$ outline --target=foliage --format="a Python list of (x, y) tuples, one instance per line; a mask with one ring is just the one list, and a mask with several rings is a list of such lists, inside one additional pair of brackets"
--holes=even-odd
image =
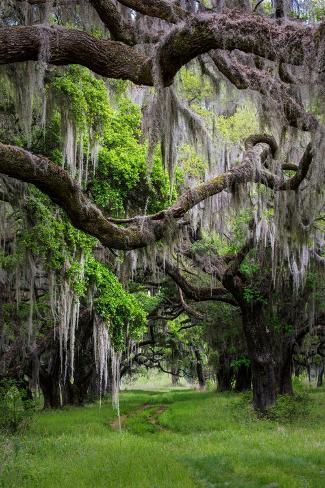
[(32, 186), (29, 191), (28, 203), (34, 218), (34, 226), (24, 228), (20, 238), (20, 246), (36, 255), (44, 258), (49, 270), (59, 270), (63, 268), (65, 263), (72, 263), (76, 250), (79, 252), (90, 253), (96, 244), (96, 239), (74, 228), (67, 219), (62, 211), (57, 211), (46, 196)]
[(55, 271), (61, 279), (67, 279), (70, 286), (77, 296), (86, 301), (90, 290), (96, 290), (94, 304), (96, 312), (110, 325), (114, 344), (120, 348), (127, 328), (129, 334), (135, 338), (142, 334), (146, 318), (146, 314), (137, 299), (125, 290), (113, 272), (105, 265), (95, 259), (93, 251), (97, 243), (96, 239), (74, 228), (61, 211), (55, 211), (48, 198), (36, 189), (30, 189), (29, 204), (33, 212), (34, 225), (23, 229), (16, 244), (20, 254), (30, 253), (42, 259), (44, 264), (48, 271)]
[(238, 369), (242, 366), (248, 367), (250, 366), (250, 362), (249, 358), (245, 356), (242, 356), (234, 360), (232, 360), (230, 364), (232, 368)]
[(134, 295), (143, 308), (148, 314), (156, 309), (160, 304), (163, 300), (164, 296), (163, 292), (161, 291), (155, 294), (153, 294), (147, 291), (143, 291), (139, 290), (133, 292)]
[(250, 135), (258, 132), (259, 127), (256, 108), (251, 104), (247, 104), (238, 107), (233, 115), (229, 116), (224, 116), (222, 115), (217, 118), (217, 128), (226, 140), (233, 143), (243, 141)]
[(147, 155), (147, 145), (141, 138), (141, 112), (139, 107), (126, 98), (121, 98), (118, 107), (112, 111), (111, 116), (105, 130), (103, 146), (99, 154), (99, 160), (97, 174), (91, 185), (91, 190), (97, 204), (116, 216), (147, 210), (154, 212), (166, 206), (169, 199), (170, 191), (167, 174), (164, 172), (158, 150), (155, 151), (151, 170), (148, 174)]
[(179, 151), (177, 163), (176, 174), (176, 182), (178, 183), (178, 187), (182, 185), (185, 179), (190, 179), (198, 181), (203, 181), (206, 172), (208, 168), (207, 162), (201, 157), (193, 147), (187, 144), (184, 144)]
[(248, 303), (252, 304), (254, 303), (267, 304), (267, 300), (258, 288), (257, 286), (251, 285), (253, 286), (248, 286), (244, 288), (243, 293), (243, 297), (247, 304)]
[(86, 263), (85, 270), (85, 276), (90, 286), (96, 289), (94, 303), (97, 313), (112, 326), (110, 330), (113, 343), (116, 349), (120, 349), (124, 344), (124, 338), (127, 333), (134, 339), (139, 339), (145, 331), (146, 321), (146, 314), (136, 297), (126, 292), (121, 284), (113, 273), (104, 265), (99, 262), (93, 257), (89, 257)]
[(213, 95), (212, 87), (209, 78), (204, 76), (192, 67), (191, 68), (183, 67), (180, 71), (179, 77), (181, 81), (182, 95), (187, 99), (189, 103), (196, 102), (196, 103), (206, 101), (206, 99)]
[(251, 278), (260, 270), (260, 266), (254, 259), (250, 258), (246, 258), (241, 264), (240, 266), (240, 270), (247, 278)]
[(14, 433), (23, 428), (26, 428), (30, 421), (35, 411), (35, 404), (33, 400), (27, 399), (26, 390), (22, 389), (14, 379), (3, 379), (0, 383), (0, 429), (10, 433)]
[(111, 111), (106, 87), (104, 81), (95, 77), (87, 68), (75, 65), (71, 65), (65, 69), (63, 74), (55, 77), (51, 85), (57, 100), (63, 102), (61, 109), (68, 113), (75, 123), (78, 129), (85, 133), (90, 129), (100, 134), (105, 128), (109, 122)]
[(292, 396), (288, 395), (282, 395), (278, 396), (277, 400), (276, 405), (271, 407), (267, 412), (267, 418), (274, 421), (289, 422), (296, 422), (300, 419), (306, 418), (310, 412), (311, 408), (311, 400), (309, 395), (305, 392), (301, 392)]
[(282, 333), (289, 336), (295, 332), (294, 326), (293, 325), (286, 322), (283, 322), (277, 315), (273, 314), (271, 315), (269, 322), (270, 324), (275, 333), (278, 334)]

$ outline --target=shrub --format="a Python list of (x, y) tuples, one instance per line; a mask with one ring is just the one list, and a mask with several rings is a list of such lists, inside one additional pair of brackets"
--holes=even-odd
[(32, 417), (35, 410), (35, 406), (34, 401), (27, 398), (25, 390), (19, 387), (18, 383), (14, 380), (10, 379), (5, 379), (0, 382), (0, 429), (7, 432), (14, 433), (21, 429), (26, 428), (31, 420)]
[(305, 417), (309, 414), (311, 405), (310, 404), (310, 398), (308, 394), (304, 392), (291, 396), (285, 395), (278, 396), (277, 402), (275, 406), (271, 407), (267, 412), (266, 416), (271, 420), (283, 422), (290, 422), (299, 418)]

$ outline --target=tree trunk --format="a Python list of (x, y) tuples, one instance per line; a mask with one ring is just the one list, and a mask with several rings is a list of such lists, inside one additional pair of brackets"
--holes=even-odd
[(195, 348), (194, 351), (195, 356), (196, 360), (196, 369), (199, 386), (199, 387), (202, 391), (205, 387), (205, 379), (202, 365), (202, 361), (201, 354), (199, 350), (200, 349)]
[(55, 377), (54, 380), (50, 375), (44, 374), (40, 372), (40, 377), (39, 379), (40, 383), (40, 387), (42, 391), (44, 399), (44, 409), (57, 408), (61, 407), (60, 393), (60, 389)]
[(322, 387), (323, 383), (324, 370), (324, 366), (322, 366), (318, 373), (317, 383), (317, 387)]
[(230, 361), (228, 357), (227, 358), (227, 353), (225, 353), (220, 355), (219, 361), (219, 365), (217, 371), (217, 378), (218, 386), (217, 388), (219, 392), (230, 391), (232, 388), (233, 373), (233, 369), (230, 365)]
[(278, 393), (285, 395), (293, 395), (292, 376), (292, 347), (291, 343), (284, 343), (282, 346), (281, 358), (277, 370), (278, 370), (277, 374), (278, 378)]
[(172, 386), (177, 386), (179, 383), (179, 368), (177, 366), (173, 365), (172, 365), (171, 369), (172, 373)]
[(264, 412), (270, 407), (274, 405), (276, 401), (276, 382), (274, 364), (272, 350), (272, 340), (270, 332), (263, 319), (262, 309), (262, 305), (258, 304), (249, 304), (243, 308), (243, 324), (252, 371), (253, 403), (255, 410)]
[(239, 366), (237, 370), (235, 375), (236, 377), (235, 387), (235, 391), (240, 392), (244, 391), (249, 390), (251, 389), (252, 379), (251, 369), (250, 365), (244, 365), (244, 364)]

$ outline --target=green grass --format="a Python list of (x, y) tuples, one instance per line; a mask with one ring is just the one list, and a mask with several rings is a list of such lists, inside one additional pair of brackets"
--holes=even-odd
[[(245, 397), (241, 395), (208, 393), (174, 389), (170, 391), (126, 391), (121, 394), (121, 413), (124, 417), (122, 434), (112, 430), (111, 425), (114, 419), (114, 414), (108, 400), (100, 409), (98, 405), (39, 413), (27, 433), (0, 440), (1, 487), (30, 488), (64, 487), (155, 488), (229, 487), (234, 488), (286, 488), (325, 487), (325, 391), (314, 391), (310, 393), (309, 409), (285, 422), (257, 419), (250, 409)], [(282, 402), (281, 413), (285, 407)]]

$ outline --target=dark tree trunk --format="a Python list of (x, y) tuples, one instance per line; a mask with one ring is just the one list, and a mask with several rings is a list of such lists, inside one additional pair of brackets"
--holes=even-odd
[(44, 409), (55, 408), (59, 408), (61, 405), (61, 398), (59, 385), (56, 379), (51, 377), (51, 375), (40, 373), (40, 387), (42, 391), (44, 399)]
[(277, 370), (278, 386), (278, 393), (284, 395), (293, 395), (292, 376), (292, 366), (293, 362), (292, 357), (293, 353), (292, 346), (291, 342), (282, 344), (281, 357), (278, 366)]
[(235, 386), (235, 390), (238, 392), (249, 390), (251, 389), (252, 379), (251, 369), (250, 365), (244, 365), (244, 364), (239, 366), (235, 374), (236, 379)]
[(248, 352), (251, 363), (253, 394), (253, 403), (255, 410), (264, 412), (270, 407), (274, 405), (276, 401), (276, 384), (275, 371), (272, 350), (272, 340), (271, 335), (263, 319), (262, 309), (262, 305), (258, 304), (249, 304), (243, 308), (243, 323), (244, 331), (247, 343)]
[(217, 388), (219, 392), (230, 391), (232, 388), (233, 373), (234, 373), (233, 369), (230, 365), (230, 360), (226, 353), (220, 355), (219, 361), (219, 365), (217, 371), (217, 380), (218, 386)]
[[(43, 365), (39, 371), (39, 382), (44, 398), (44, 408), (58, 408), (65, 405), (82, 405), (87, 398), (92, 380), (93, 372), (95, 368), (93, 356), (93, 345), (91, 341), (92, 321), (92, 316), (87, 311), (83, 311), (80, 316), (76, 337), (76, 347), (78, 347), (79, 353), (75, 355), (74, 374), (74, 379), (71, 383), (68, 378), (64, 379), (61, 369), (61, 363), (58, 340), (52, 342), (51, 347), (47, 347), (41, 356), (40, 361)], [(68, 363), (68, 371), (70, 366)]]
[(202, 361), (201, 354), (199, 350), (200, 349), (195, 348), (194, 351), (195, 356), (196, 360), (196, 369), (199, 386), (202, 391), (205, 387), (205, 379), (202, 365)]
[(308, 377), (308, 382), (311, 383), (311, 370), (310, 365), (307, 365), (307, 369), (306, 367), (307, 371)]
[(285, 0), (274, 0), (273, 5), (274, 3), (275, 11), (275, 16), (277, 19), (284, 18), (286, 17), (289, 9), (289, 1)]
[(60, 377), (53, 376), (49, 374), (42, 373), (40, 376), (40, 385), (44, 399), (44, 408), (59, 408), (65, 405), (82, 405), (86, 400), (88, 392), (88, 386), (90, 379), (86, 382), (79, 382), (77, 379), (72, 385), (68, 380), (64, 383), (60, 382)]
[(323, 383), (324, 370), (324, 366), (322, 366), (318, 373), (317, 383), (317, 387), (322, 387)]

